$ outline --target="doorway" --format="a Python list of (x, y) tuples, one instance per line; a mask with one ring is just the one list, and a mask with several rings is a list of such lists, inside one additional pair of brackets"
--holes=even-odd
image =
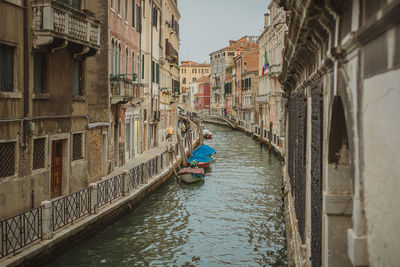
[(61, 140), (56, 140), (52, 142), (52, 153), (51, 180), (51, 198), (55, 198), (61, 196), (62, 194), (62, 183), (63, 163), (63, 159), (62, 161), (63, 153), (63, 141)]

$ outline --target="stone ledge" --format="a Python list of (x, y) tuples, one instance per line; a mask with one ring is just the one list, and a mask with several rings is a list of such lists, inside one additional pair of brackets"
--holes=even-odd
[(345, 195), (331, 194), (324, 192), (323, 195), (323, 212), (329, 215), (347, 215), (351, 216), (352, 214), (352, 209), (353, 205), (352, 196), (350, 195)]

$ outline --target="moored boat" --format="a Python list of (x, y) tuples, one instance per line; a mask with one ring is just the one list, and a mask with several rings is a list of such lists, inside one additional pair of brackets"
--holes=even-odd
[(207, 162), (198, 162), (198, 164), (197, 164), (199, 168), (209, 168), (211, 163), (211, 161)]
[(206, 129), (204, 129), (203, 132), (203, 138), (206, 139), (212, 139), (212, 132)]
[(184, 168), (179, 171), (179, 176), (180, 180), (186, 183), (193, 183), (195, 182), (204, 180), (204, 169), (200, 168)]

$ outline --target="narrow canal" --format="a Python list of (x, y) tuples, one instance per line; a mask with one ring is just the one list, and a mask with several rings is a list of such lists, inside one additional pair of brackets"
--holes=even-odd
[(217, 161), (212, 164), (211, 172), (207, 176), (204, 183), (191, 185), (179, 184), (172, 178), (133, 212), (102, 232), (65, 253), (61, 258), (49, 265), (58, 267), (69, 266), (222, 266), (226, 265), (241, 266), (286, 266), (285, 229), (281, 187), (281, 163), (275, 156), (268, 153), (267, 149), (241, 132), (214, 125), (208, 125), (215, 138), (204, 142), (217, 150)]

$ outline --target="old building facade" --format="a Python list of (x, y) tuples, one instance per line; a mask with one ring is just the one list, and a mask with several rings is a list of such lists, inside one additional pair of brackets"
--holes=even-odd
[(138, 1), (110, 1), (109, 15), (108, 22), (110, 33), (109, 39), (110, 43), (109, 53), (102, 56), (110, 56), (109, 72), (111, 93), (111, 105), (113, 128), (114, 166), (116, 167), (121, 166), (136, 154), (140, 153), (143, 149), (141, 139), (143, 126), (141, 122), (142, 110), (143, 89), (137, 79), (140, 68), (141, 14), (141, 3)]
[[(103, 149), (109, 144), (108, 124), (109, 109), (107, 80), (99, 81), (91, 74), (95, 71), (106, 71), (107, 63), (97, 56), (107, 31), (100, 21), (107, 18), (106, 7), (100, 8), (100, 1), (78, 1), (61, 3), (50, 1), (0, 1), (0, 7), (2, 29), (0, 35), (0, 156), (0, 220), (37, 206), (44, 200), (68, 194), (87, 186), (92, 180), (100, 179), (102, 174), (107, 172), (107, 152)], [(91, 148), (100, 152), (95, 159), (89, 152)], [(46, 19), (58, 13), (58, 20)]]
[(235, 92), (234, 96), (237, 100), (236, 108), (237, 120), (252, 124), (258, 124), (258, 119), (256, 107), (256, 101), (258, 93), (259, 78), (258, 75), (258, 49), (253, 49), (234, 58), (235, 64)]
[(258, 117), (260, 128), (267, 131), (267, 137), (269, 142), (282, 147), (284, 143), (285, 129), (285, 109), (282, 97), (283, 91), (281, 85), (277, 79), (282, 69), (282, 56), (284, 45), (284, 39), (287, 29), (285, 13), (283, 9), (278, 6), (277, 1), (271, 1), (268, 7), (269, 13), (265, 14), (265, 24), (263, 33), (260, 36), (258, 42), (259, 48), (259, 89), (257, 101)]
[(286, 219), (292, 230), (288, 229), (288, 245), (291, 263), (306, 266), (396, 266), (400, 260), (398, 251), (400, 245), (397, 226), (400, 219), (397, 209), (399, 181), (398, 160), (399, 142), (394, 140), (400, 133), (400, 127), (397, 121), (399, 95), (400, 37), (399, 19), (400, 1), (354, 1), (280, 1), (279, 5), (289, 12), (287, 41), (285, 45), (282, 72), (280, 79), (288, 102), (286, 120), (287, 130), (286, 201)]
[(224, 99), (225, 92), (224, 92), (226, 72), (231, 70), (234, 66), (234, 57), (235, 57), (245, 52), (253, 49), (257, 47), (256, 40), (257, 38), (253, 36), (244, 36), (237, 40), (229, 40), (229, 46), (219, 50), (213, 52), (209, 54), (210, 58), (210, 74), (211, 96), (211, 110), (216, 113), (223, 114), (225, 107), (225, 97)]

